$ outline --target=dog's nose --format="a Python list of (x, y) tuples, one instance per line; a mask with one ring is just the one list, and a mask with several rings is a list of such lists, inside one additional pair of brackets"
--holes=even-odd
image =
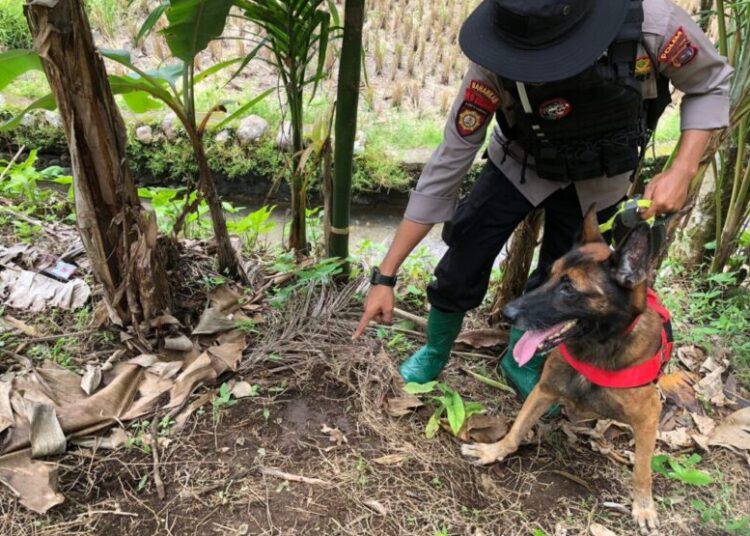
[(521, 313), (521, 309), (514, 303), (516, 302), (512, 302), (504, 307), (503, 312), (503, 316), (511, 323), (515, 323), (519, 317)]

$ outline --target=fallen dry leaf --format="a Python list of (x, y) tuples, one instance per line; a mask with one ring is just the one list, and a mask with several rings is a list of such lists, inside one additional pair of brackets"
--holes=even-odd
[(241, 293), (240, 293), (226, 285), (221, 285), (212, 290), (209, 297), (211, 303), (211, 307), (219, 311), (226, 313), (239, 309)]
[(417, 396), (404, 393), (391, 398), (386, 399), (385, 404), (385, 410), (388, 415), (392, 417), (399, 417), (407, 415), (413, 412), (413, 410), (424, 405), (420, 399)]
[(97, 389), (101, 383), (102, 377), (102, 371), (100, 367), (96, 367), (91, 365), (87, 365), (85, 373), (81, 380), (80, 387), (87, 395), (92, 395)]
[(237, 399), (248, 398), (248, 397), (257, 396), (258, 392), (258, 388), (245, 381), (241, 381), (234, 384), (231, 391), (232, 396)]
[(332, 428), (325, 424), (323, 424), (321, 428), (321, 433), (328, 435), (330, 443), (336, 443), (336, 445), (340, 446), (343, 444), (348, 443), (347, 437), (336, 427)]
[(55, 408), (50, 405), (31, 402), (27, 404), (28, 419), (30, 424), (30, 432), (31, 454), (32, 458), (39, 458), (47, 456), (61, 454), (65, 452), (67, 443), (66, 438), (56, 414)]
[(406, 460), (406, 456), (402, 454), (391, 454), (379, 457), (372, 460), (376, 464), (384, 466), (394, 466), (402, 464)]
[(235, 327), (236, 323), (219, 310), (210, 307), (205, 310), (201, 317), (198, 325), (193, 331), (192, 335), (212, 335), (231, 330)]
[(512, 418), (501, 415), (490, 416), (481, 414), (474, 414), (465, 423), (458, 437), (461, 441), (468, 442), (493, 443), (498, 441), (506, 435), (512, 422)]
[(363, 501), (365, 505), (377, 513), (382, 516), (387, 516), (387, 509), (383, 504), (378, 501), (374, 500)]
[(0, 381), (0, 436), (9, 427), (13, 425), (15, 421), (13, 412), (10, 401), (11, 381)]
[(164, 349), (168, 351), (185, 352), (190, 352), (193, 348), (193, 343), (186, 335), (180, 335), (176, 337), (166, 338), (164, 341)]
[(693, 345), (678, 347), (676, 354), (677, 359), (686, 366), (689, 371), (698, 371), (701, 364), (705, 359), (705, 352), (700, 348)]
[(683, 371), (678, 371), (661, 376), (658, 381), (658, 385), (665, 397), (679, 407), (685, 408), (692, 412), (699, 412), (700, 408), (693, 387), (696, 378), (693, 374)]
[(177, 377), (170, 391), (170, 401), (166, 408), (172, 408), (180, 406), (192, 393), (194, 389), (199, 383), (211, 384), (216, 380), (217, 375), (208, 352), (204, 352)]
[(596, 523), (592, 523), (589, 528), (591, 536), (618, 536), (616, 533), (605, 527), (601, 525)]
[(21, 451), (0, 457), (0, 482), (8, 487), (19, 499), (22, 505), (39, 514), (44, 514), (53, 507), (64, 502), (64, 496), (58, 492), (57, 479), (57, 465), (32, 460), (30, 449)]
[(670, 432), (658, 431), (657, 436), (658, 440), (666, 444), (671, 448), (676, 450), (682, 448), (693, 446), (692, 440), (686, 428), (682, 427)]
[(502, 345), (507, 345), (508, 341), (508, 334), (507, 330), (489, 329), (478, 329), (461, 333), (460, 336), (456, 339), (456, 343), (465, 344), (476, 349), (496, 347)]
[(77, 279), (66, 283), (62, 283), (46, 276), (31, 271), (15, 269), (5, 269), (0, 274), (0, 295), (5, 296), (5, 304), (15, 308), (37, 312), (41, 312), (51, 308), (57, 308), (65, 310), (75, 310), (84, 306), (89, 300), (91, 293), (90, 287), (83, 279)]
[(246, 346), (244, 336), (240, 342), (229, 342), (207, 348), (207, 352), (211, 359), (212, 364), (218, 376), (227, 371), (236, 371), (242, 357), (242, 353)]
[(178, 319), (173, 316), (168, 314), (164, 314), (157, 317), (151, 320), (151, 327), (157, 329), (161, 329), (172, 326), (175, 327), (179, 327), (182, 325)]
[(12, 327), (18, 330), (25, 335), (32, 337), (39, 337), (41, 335), (37, 329), (29, 325), (24, 322), (13, 317), (9, 315), (3, 316), (3, 321)]
[(722, 367), (718, 367), (707, 375), (695, 385), (695, 390), (704, 400), (708, 401), (717, 406), (725, 406), (726, 400), (723, 391), (722, 373), (726, 370)]
[(693, 413), (692, 412), (691, 416), (697, 427), (699, 431), (703, 435), (709, 435), (715, 429), (716, 425), (715, 421), (709, 417)]
[(750, 450), (750, 408), (744, 408), (733, 413), (726, 418), (722, 423), (717, 426), (709, 436), (709, 444), (735, 449)]
[(116, 428), (107, 436), (98, 436), (75, 438), (70, 442), (74, 444), (86, 448), (112, 450), (116, 450), (123, 446), (130, 436), (128, 434), (123, 428)]

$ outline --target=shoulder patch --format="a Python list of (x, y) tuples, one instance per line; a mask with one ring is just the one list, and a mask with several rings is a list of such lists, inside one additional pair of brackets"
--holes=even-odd
[(670, 64), (677, 69), (693, 61), (698, 54), (698, 48), (692, 44), (684, 28), (680, 27), (669, 40), (660, 53), (658, 62)]
[(478, 131), (487, 121), (487, 119), (500, 107), (500, 98), (494, 90), (482, 82), (477, 80), (472, 80), (465, 91), (464, 100), (458, 111), (456, 118), (456, 126), (459, 133), (462, 137), (467, 137)]

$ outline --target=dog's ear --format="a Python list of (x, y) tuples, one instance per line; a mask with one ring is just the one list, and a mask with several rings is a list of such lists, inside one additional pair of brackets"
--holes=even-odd
[(606, 243), (599, 229), (599, 224), (597, 218), (596, 204), (592, 204), (585, 215), (581, 233), (578, 238), (578, 244), (585, 244), (597, 242)]
[(634, 288), (645, 281), (648, 275), (650, 263), (651, 243), (651, 235), (648, 224), (644, 222), (633, 228), (618, 246), (613, 255), (612, 260), (614, 278), (620, 286), (630, 289)]

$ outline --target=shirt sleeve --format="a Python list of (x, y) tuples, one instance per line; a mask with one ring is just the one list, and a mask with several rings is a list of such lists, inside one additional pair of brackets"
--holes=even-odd
[(433, 224), (450, 220), (453, 215), (461, 182), (470, 168), (486, 137), (486, 131), (500, 103), (501, 88), (497, 76), (481, 67), (472, 63), (467, 71), (445, 127), (443, 141), (430, 158), (411, 194), (405, 213), (405, 218), (418, 223)]
[(668, 77), (676, 88), (684, 93), (681, 104), (681, 130), (711, 130), (728, 126), (730, 114), (730, 83), (733, 70), (724, 57), (720, 56), (715, 46), (690, 16), (682, 8), (669, 1), (669, 15), (665, 35), (657, 40), (658, 49), (654, 52), (657, 59), (659, 71)]

